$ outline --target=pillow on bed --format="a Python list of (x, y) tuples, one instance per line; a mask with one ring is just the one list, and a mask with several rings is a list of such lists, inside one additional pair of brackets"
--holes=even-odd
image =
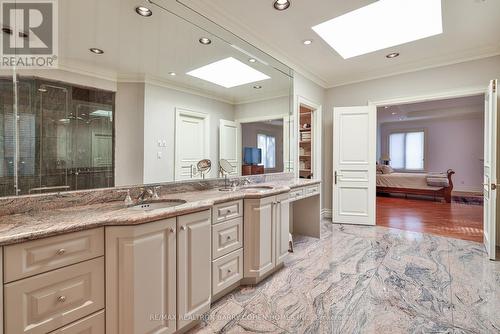
[(381, 168), (382, 173), (385, 174), (390, 174), (394, 172), (394, 171), (391, 166), (387, 165), (382, 165)]

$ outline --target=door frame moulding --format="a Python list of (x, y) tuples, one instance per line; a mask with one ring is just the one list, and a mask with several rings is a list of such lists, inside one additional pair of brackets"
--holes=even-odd
[[(435, 93), (431, 93), (418, 95), (413, 95), (395, 98), (375, 100), (368, 100), (368, 106), (375, 106), (376, 108), (389, 105), (398, 105), (403, 104), (424, 102), (437, 100), (458, 98), (471, 96), (478, 95), (483, 95), (487, 93), (488, 87), (478, 86), (472, 86), (460, 89), (448, 90), (439, 90)], [(377, 125), (377, 112), (374, 118), (374, 121)]]
[(204, 144), (204, 148), (205, 154), (207, 159), (210, 158), (210, 137), (209, 133), (210, 125), (210, 117), (209, 113), (202, 112), (196, 111), (190, 109), (179, 107), (175, 107), (175, 114), (174, 141), (174, 181), (179, 180), (180, 175), (178, 171), (179, 157), (179, 150), (180, 136), (177, 125), (180, 116), (184, 115), (189, 116), (200, 118), (204, 120), (205, 135)]
[(294, 121), (294, 131), (295, 135), (294, 142), (294, 147), (296, 148), (294, 156), (295, 160), (294, 165), (294, 171), (297, 177), (299, 177), (299, 125), (299, 121), (300, 107), (303, 106), (313, 111), (312, 116), (312, 122), (311, 126), (313, 131), (312, 146), (313, 155), (312, 166), (313, 179), (317, 179), (322, 180), (322, 109), (322, 105), (314, 102), (300, 95), (297, 95), (297, 101), (294, 113), (296, 124)]

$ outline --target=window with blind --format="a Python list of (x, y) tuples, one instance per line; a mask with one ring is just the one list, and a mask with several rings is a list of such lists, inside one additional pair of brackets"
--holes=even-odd
[(261, 149), (262, 155), (262, 161), (264, 165), (264, 168), (276, 168), (276, 142), (275, 137), (263, 134), (257, 134), (257, 140), (258, 148)]
[(424, 146), (425, 139), (425, 135), (424, 131), (412, 131), (410, 132), (399, 132), (390, 134), (389, 139), (390, 164), (393, 169), (402, 170), (410, 170), (415, 171), (424, 170), (425, 144)]

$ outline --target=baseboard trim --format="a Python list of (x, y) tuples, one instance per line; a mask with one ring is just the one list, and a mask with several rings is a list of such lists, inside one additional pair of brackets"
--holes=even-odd
[(330, 209), (325, 208), (321, 210), (321, 218), (323, 219), (328, 218), (332, 218), (332, 210)]

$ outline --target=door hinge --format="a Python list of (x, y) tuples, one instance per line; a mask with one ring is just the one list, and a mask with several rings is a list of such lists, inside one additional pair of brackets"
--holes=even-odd
[(334, 174), (334, 184), (337, 184), (337, 171), (335, 171)]
[(493, 93), (496, 93), (497, 80), (493, 80), (492, 85), (493, 83), (492, 87)]

